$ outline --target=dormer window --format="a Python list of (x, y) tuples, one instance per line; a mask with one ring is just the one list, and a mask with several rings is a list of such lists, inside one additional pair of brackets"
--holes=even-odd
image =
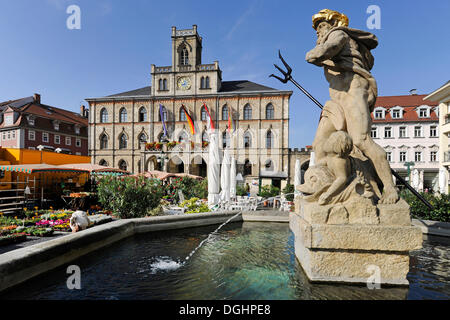
[(14, 124), (14, 117), (12, 113), (10, 114), (5, 115), (5, 126), (10, 126)]
[(385, 110), (382, 108), (377, 108), (376, 110), (375, 108), (374, 115), (374, 119), (384, 119), (385, 117)]
[(391, 109), (391, 115), (392, 119), (399, 119), (403, 118), (403, 109), (400, 107), (396, 107)]
[(59, 131), (60, 127), (60, 123), (57, 121), (53, 121), (53, 124), (54, 130)]
[(35, 124), (35, 118), (31, 116), (28, 116), (27, 119), (28, 123), (30, 126), (34, 126)]
[(80, 129), (81, 129), (79, 125), (75, 125), (75, 132), (76, 134), (80, 134)]
[(430, 107), (424, 106), (425, 107), (421, 107), (417, 109), (417, 111), (419, 118), (429, 118), (430, 116)]

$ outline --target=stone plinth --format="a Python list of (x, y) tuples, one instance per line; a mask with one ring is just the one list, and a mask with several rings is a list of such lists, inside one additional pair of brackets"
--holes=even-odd
[(295, 252), (296, 256), (310, 280), (317, 282), (367, 283), (374, 273), (374, 266), (380, 269), (380, 284), (403, 285), (409, 285), (406, 277), (409, 270), (409, 251), (422, 248), (422, 233), (420, 228), (411, 225), (410, 213), (408, 204), (403, 200), (393, 205), (373, 205), (370, 200), (362, 197), (343, 204), (320, 206), (316, 203), (309, 203), (302, 199), (296, 199), (296, 212), (290, 214), (290, 228), (295, 236)]

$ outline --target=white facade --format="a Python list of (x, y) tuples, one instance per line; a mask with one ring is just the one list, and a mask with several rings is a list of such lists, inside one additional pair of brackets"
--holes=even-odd
[(439, 142), (440, 147), (439, 156), (439, 168), (442, 173), (440, 191), (447, 194), (450, 192), (450, 146), (449, 148), (450, 141), (449, 136), (450, 138), (450, 80), (448, 82), (432, 93), (425, 98), (439, 102), (439, 129), (440, 127)]
[(379, 97), (372, 115), (373, 121), (371, 135), (375, 142), (382, 146), (385, 151), (391, 167), (412, 184), (414, 176), (416, 180), (415, 188), (419, 191), (430, 189), (437, 191), (439, 187), (439, 122), (438, 117), (439, 111), (436, 103), (429, 101), (423, 101), (423, 96), (405, 96), (402, 104), (402, 96), (396, 97)]

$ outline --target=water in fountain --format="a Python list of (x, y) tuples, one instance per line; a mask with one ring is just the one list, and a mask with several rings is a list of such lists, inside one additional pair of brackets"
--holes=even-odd
[(223, 227), (232, 220), (241, 214), (241, 211), (235, 215), (219, 226), (218, 228), (208, 235), (208, 237), (203, 240), (182, 262), (178, 261), (174, 261), (169, 257), (158, 257), (155, 262), (150, 265), (151, 271), (153, 274), (159, 271), (172, 271), (176, 270), (185, 265), (194, 254), (215, 234)]

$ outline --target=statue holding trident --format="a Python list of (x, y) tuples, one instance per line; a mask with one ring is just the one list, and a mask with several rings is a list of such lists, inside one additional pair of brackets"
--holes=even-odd
[(377, 47), (378, 41), (374, 35), (364, 31), (348, 28), (348, 18), (339, 12), (326, 9), (313, 16), (313, 25), (318, 37), (316, 47), (307, 53), (305, 61), (324, 68), (325, 76), (329, 84), (330, 100), (323, 106), (295, 81), (291, 75), (292, 70), (279, 54), (288, 72), (276, 67), (284, 75), (284, 79), (274, 76), (284, 83), (291, 81), (323, 110), (313, 144), (315, 155), (315, 164), (310, 166), (304, 177), (305, 183), (296, 188), (304, 195), (295, 199), (296, 210), (289, 215), (289, 225), (294, 234), (295, 255), (310, 280), (320, 282), (368, 283), (368, 267), (377, 266), (379, 273), (379, 283), (398, 285), (408, 285), (407, 275), (409, 271), (409, 252), (422, 247), (422, 230), (412, 225), (409, 205), (398, 194), (393, 182), (391, 169), (387, 160), (385, 151), (373, 141), (370, 135), (371, 127), (371, 116), (377, 97), (377, 84), (370, 72), (374, 64), (374, 59), (370, 51)]
[(370, 135), (371, 127), (371, 116), (377, 96), (377, 84), (370, 72), (374, 64), (374, 59), (370, 51), (378, 46), (378, 41), (375, 35), (365, 31), (348, 28), (348, 18), (343, 14), (325, 8), (313, 17), (313, 27), (317, 32), (317, 46), (306, 54), (306, 61), (324, 68), (325, 76), (330, 86), (329, 90), (331, 99), (325, 104), (313, 145), (317, 163), (326, 157), (324, 147), (328, 138), (336, 131), (345, 131), (350, 137), (354, 146), (360, 150), (372, 162), (378, 176), (383, 184), (384, 189), (379, 203), (386, 204), (392, 204), (397, 202), (399, 197), (393, 181), (389, 164), (387, 160), (385, 151), (377, 144), (373, 140)]

